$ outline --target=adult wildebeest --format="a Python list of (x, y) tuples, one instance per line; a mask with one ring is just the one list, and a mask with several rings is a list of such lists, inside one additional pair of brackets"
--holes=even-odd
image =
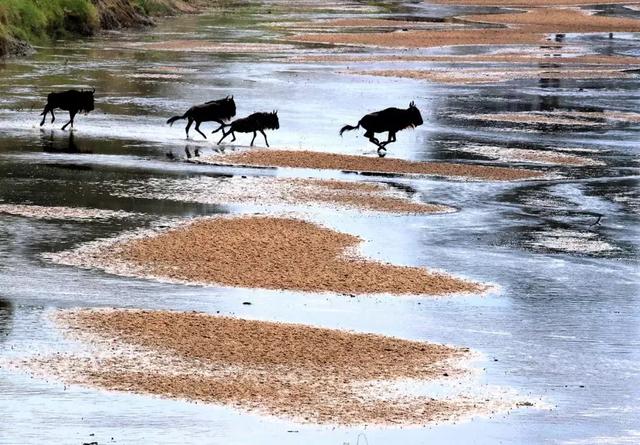
[(47, 103), (41, 115), (43, 117), (40, 126), (44, 125), (48, 112), (52, 115), (51, 123), (55, 123), (55, 117), (54, 110), (58, 108), (64, 110), (69, 111), (70, 117), (70, 121), (62, 127), (63, 131), (70, 124), (73, 129), (74, 119), (78, 112), (88, 113), (94, 109), (94, 98), (95, 88), (91, 91), (84, 91), (72, 90), (56, 93), (50, 93), (47, 99)]
[(192, 106), (183, 116), (174, 116), (167, 120), (167, 124), (172, 125), (175, 121), (183, 119), (189, 119), (185, 130), (187, 138), (189, 137), (189, 130), (194, 121), (196, 124), (194, 129), (206, 139), (206, 135), (200, 131), (200, 124), (203, 122), (215, 121), (222, 126), (213, 132), (214, 133), (220, 130), (225, 121), (235, 116), (236, 112), (236, 106), (232, 95), (225, 98), (207, 102), (203, 104)]
[[(269, 145), (264, 130), (268, 129), (279, 130), (279, 121), (276, 110), (270, 113), (266, 112), (258, 112), (244, 118), (238, 119), (228, 124), (222, 126), (223, 136), (218, 143), (219, 145), (230, 133), (233, 137), (232, 142), (236, 140), (234, 132), (247, 133), (253, 132), (253, 137), (250, 145), (253, 146), (258, 131), (263, 135), (267, 148)], [(224, 130), (229, 127), (228, 131)]]
[[(376, 112), (371, 113), (366, 115), (359, 121), (357, 126), (346, 125), (340, 131), (341, 136), (346, 131), (352, 131), (362, 126), (366, 131), (365, 136), (373, 143), (378, 146), (378, 155), (383, 158), (386, 153), (386, 145), (396, 141), (396, 134), (397, 132), (410, 127), (414, 128), (424, 123), (422, 117), (414, 102), (411, 102), (408, 109), (389, 108)], [(375, 133), (381, 133), (388, 132), (388, 140), (382, 143), (375, 137)]]

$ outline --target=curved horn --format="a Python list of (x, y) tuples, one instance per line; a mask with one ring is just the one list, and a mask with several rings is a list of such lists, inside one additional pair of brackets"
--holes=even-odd
[(96, 89), (95, 91), (95, 86), (92, 90), (92, 94), (95, 93)]

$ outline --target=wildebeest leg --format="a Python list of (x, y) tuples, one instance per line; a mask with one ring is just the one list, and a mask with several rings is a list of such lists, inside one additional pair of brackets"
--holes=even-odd
[(45, 122), (47, 115), (49, 112), (50, 111), (48, 105), (46, 105), (42, 113), (43, 118), (42, 119), (40, 125), (41, 126), (42, 126), (46, 123)]
[(205, 134), (201, 132), (199, 128), (201, 123), (200, 121), (196, 121), (196, 123), (195, 130), (199, 133), (200, 133), (206, 140), (207, 138)]
[(68, 112), (70, 113), (70, 121), (62, 127), (62, 130), (65, 130), (70, 123), (73, 129), (73, 124), (75, 116), (77, 113), (77, 111), (73, 110)]
[(224, 126), (224, 123), (221, 121), (215, 120), (220, 126), (210, 134), (214, 134), (218, 132), (219, 131), (223, 130)]
[(50, 112), (52, 116), (51, 123), (52, 125), (55, 121), (55, 118), (54, 109), (51, 109)]
[(227, 133), (223, 130), (222, 129), (223, 134), (222, 138), (218, 141), (218, 146), (228, 135), (232, 135), (233, 138), (231, 142), (235, 141), (236, 140), (234, 132), (230, 129)]
[(379, 140), (375, 137), (375, 133), (373, 131), (367, 130), (367, 131), (364, 136), (368, 138), (370, 142), (371, 142), (378, 146), (379, 147), (381, 146)]
[(263, 136), (265, 140), (266, 146), (269, 147), (269, 146), (266, 135), (263, 130), (260, 130), (260, 131)]
[(187, 140), (189, 137), (189, 130), (191, 126), (193, 123), (193, 119), (189, 118), (188, 122), (185, 129), (186, 135)]
[(250, 146), (253, 146), (255, 139), (257, 135), (257, 134), (254, 130), (253, 135), (253, 136)]
[(386, 147), (387, 144), (391, 143), (396, 142), (396, 133), (390, 131), (388, 134), (388, 140), (380, 144), (380, 147)]

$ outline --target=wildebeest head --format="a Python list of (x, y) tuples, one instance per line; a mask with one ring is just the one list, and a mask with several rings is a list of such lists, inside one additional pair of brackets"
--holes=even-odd
[(423, 124), (423, 120), (421, 114), (419, 110), (413, 101), (410, 104), (408, 110), (410, 123), (414, 128)]
[(220, 101), (221, 109), (223, 113), (223, 119), (230, 119), (236, 115), (236, 105), (233, 96), (228, 96)]
[(80, 111), (88, 113), (94, 110), (94, 98), (95, 88), (91, 91), (84, 91), (86, 90), (81, 91), (81, 96)]
[(272, 113), (268, 113), (267, 116), (267, 121), (266, 123), (268, 128), (276, 130), (279, 129), (279, 121), (277, 113), (278, 112), (274, 110)]

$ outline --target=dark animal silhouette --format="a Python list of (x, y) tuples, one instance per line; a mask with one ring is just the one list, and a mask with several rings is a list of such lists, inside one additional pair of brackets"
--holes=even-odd
[(193, 106), (181, 116), (174, 116), (167, 120), (167, 124), (172, 126), (175, 121), (183, 119), (189, 119), (185, 129), (187, 138), (189, 138), (189, 132), (191, 125), (195, 122), (195, 130), (199, 133), (206, 139), (206, 135), (200, 131), (200, 124), (203, 122), (216, 122), (221, 125), (214, 133), (220, 130), (226, 121), (235, 116), (236, 112), (236, 106), (232, 95), (225, 98), (207, 102), (203, 104)]
[[(269, 147), (266, 134), (263, 131), (269, 129), (275, 130), (279, 129), (279, 121), (276, 110), (270, 113), (264, 112), (258, 112), (244, 118), (238, 119), (222, 127), (223, 136), (218, 143), (219, 145), (230, 133), (233, 137), (232, 142), (236, 140), (235, 136), (235, 132), (245, 133), (249, 133), (253, 132), (253, 137), (250, 145), (253, 146), (258, 131), (262, 134), (265, 140), (267, 147)], [(227, 131), (224, 130), (228, 127)]]
[(94, 98), (95, 88), (91, 91), (77, 90), (72, 90), (56, 93), (50, 93), (47, 99), (47, 103), (41, 116), (43, 116), (40, 126), (44, 125), (48, 112), (52, 115), (51, 123), (55, 123), (55, 117), (54, 110), (58, 108), (64, 110), (69, 111), (70, 117), (70, 121), (61, 128), (65, 130), (70, 123), (73, 129), (75, 116), (79, 112), (83, 112), (86, 114), (94, 110)]
[[(356, 126), (345, 125), (340, 131), (341, 137), (345, 131), (351, 131), (361, 127), (366, 130), (365, 135), (371, 142), (378, 146), (378, 155), (383, 158), (386, 153), (386, 145), (396, 141), (396, 133), (409, 127), (414, 128), (424, 123), (420, 112), (412, 101), (407, 109), (389, 108), (376, 112), (365, 115)], [(382, 143), (375, 137), (375, 133), (382, 133), (388, 132), (388, 140)]]

